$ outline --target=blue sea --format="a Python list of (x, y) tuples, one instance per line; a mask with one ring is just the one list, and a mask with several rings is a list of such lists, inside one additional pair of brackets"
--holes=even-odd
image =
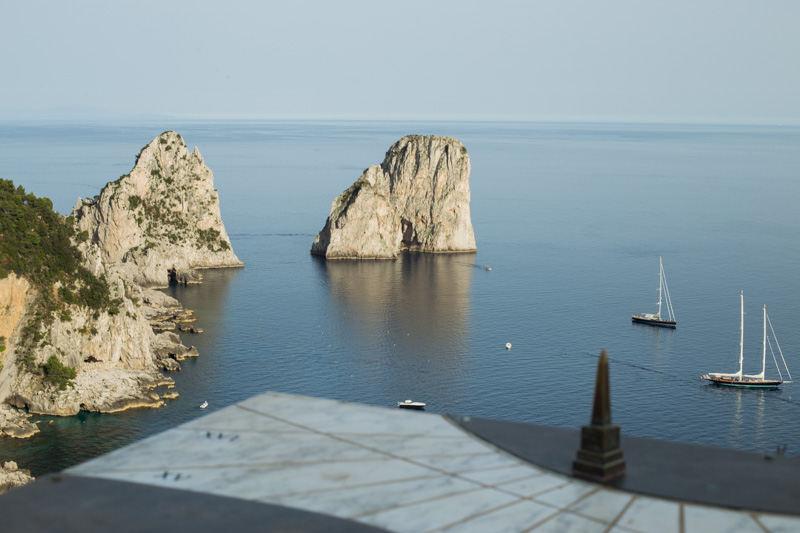
[[(194, 122), (122, 124), (0, 123), (0, 176), (52, 200), (57, 211), (68, 214), (79, 197), (93, 197), (107, 183), (130, 171), (140, 148), (166, 129), (180, 132), (191, 149), (197, 145), (215, 176), (223, 219), (244, 269), (204, 271), (205, 284), (165, 290), (195, 312), (204, 334), (181, 337), (202, 354), (173, 376), (181, 397), (160, 410), (136, 410), (114, 415), (82, 414), (71, 418), (39, 417), (42, 432), (27, 440), (0, 439), (0, 460), (13, 459), (36, 475), (56, 471), (268, 390), (391, 407), (405, 398), (427, 402), (429, 412), (460, 414), (573, 428), (589, 422), (597, 358), (604, 347), (610, 359), (613, 419), (629, 435), (764, 452), (786, 445), (788, 454), (800, 455), (800, 127), (633, 124), (413, 122)], [(352, 184), (368, 166), (380, 164), (389, 146), (406, 134), (435, 134), (459, 138), (471, 154), (471, 209), (478, 253), (451, 255), (409, 254), (391, 262), (326, 261), (308, 253), (335, 197)], [(776, 390), (723, 390), (698, 379), (702, 373), (738, 370), (740, 290), (745, 301), (745, 373), (760, 371), (762, 308), (765, 304), (789, 367), (798, 381)], [(678, 323), (676, 331), (631, 324), (631, 314), (657, 311), (659, 255), (663, 262)], [(778, 376), (768, 353), (768, 377)]]

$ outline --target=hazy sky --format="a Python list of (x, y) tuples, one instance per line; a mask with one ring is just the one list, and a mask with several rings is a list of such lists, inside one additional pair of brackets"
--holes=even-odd
[(514, 2), (498, 0), (314, 1), (161, 0), (113, 1), (0, 1), (0, 119), (98, 113), (164, 115), (189, 118), (452, 119), (639, 121), (800, 124), (800, 0), (575, 0)]

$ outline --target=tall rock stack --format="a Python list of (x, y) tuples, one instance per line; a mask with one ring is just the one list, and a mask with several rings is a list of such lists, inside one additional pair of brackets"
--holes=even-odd
[(213, 185), (213, 175), (196, 147), (191, 154), (179, 134), (168, 130), (142, 149), (131, 172), (106, 185), (95, 199), (79, 200), (72, 213), (76, 218), (79, 230), (85, 230), (101, 252), (101, 260), (105, 263), (119, 263), (132, 281), (144, 287), (165, 287), (170, 280), (185, 283), (197, 282), (201, 279), (195, 268), (243, 267), (233, 251), (221, 218), (218, 194)]
[[(190, 311), (182, 309), (178, 301), (150, 288), (167, 286), (170, 280), (186, 283), (199, 282), (198, 268), (243, 267), (233, 251), (221, 219), (218, 196), (213, 184), (213, 176), (197, 149), (189, 153), (180, 134), (166, 131), (142, 149), (131, 172), (106, 185), (92, 200), (79, 200), (66, 224), (74, 223), (76, 231), (70, 242), (74, 253), (82, 268), (103, 281), (92, 287), (86, 279), (74, 283), (35, 286), (13, 272), (0, 280), (0, 302), (8, 302), (0, 318), (0, 401), (40, 414), (73, 415), (81, 410), (107, 413), (140, 407), (156, 408), (178, 395), (173, 390), (160, 395), (155, 389), (174, 386), (174, 381), (158, 372), (180, 370), (179, 360), (199, 355), (195, 347), (186, 347), (171, 329), (199, 332), (185, 325), (195, 320)], [(15, 420), (0, 425), (0, 434), (31, 435), (30, 428)], [(65, 376), (74, 371), (68, 386), (46, 379), (49, 363), (55, 376)], [(101, 304), (92, 307), (77, 296), (86, 290)], [(39, 294), (52, 294), (50, 308), (45, 308)]]
[(455, 138), (413, 135), (402, 138), (391, 147), (381, 165), (369, 167), (355, 183), (335, 199), (325, 226), (312, 245), (311, 252), (332, 259), (395, 259), (403, 250), (435, 253), (474, 252), (476, 248), (470, 213), (470, 191), (469, 184), (470, 162), (465, 146)]

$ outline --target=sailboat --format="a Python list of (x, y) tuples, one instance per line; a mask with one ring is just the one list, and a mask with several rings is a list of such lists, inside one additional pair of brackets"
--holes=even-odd
[[(676, 328), (676, 322), (674, 312), (669, 294), (668, 287), (663, 267), (662, 258), (659, 256), (659, 286), (658, 312), (654, 314), (646, 313), (642, 315), (632, 315), (632, 321), (636, 323), (640, 323), (654, 326), (670, 328)], [(661, 319), (662, 304), (662, 293), (665, 297), (665, 302), (668, 319)]]
[[(744, 318), (743, 295), (742, 290), (741, 301), (740, 342), (739, 369), (737, 373), (712, 373), (701, 375), (701, 379), (708, 380), (717, 385), (748, 388), (777, 388), (780, 384), (792, 382), (787, 366), (771, 324), (770, 328), (789, 380), (784, 380), (774, 354), (773, 355), (779, 375), (779, 380), (765, 380), (766, 349), (768, 340), (767, 335), (767, 325), (769, 320), (764, 305), (763, 315), (762, 369), (760, 373), (755, 375), (743, 375), (743, 334)], [(770, 343), (771, 352), (772, 347)]]

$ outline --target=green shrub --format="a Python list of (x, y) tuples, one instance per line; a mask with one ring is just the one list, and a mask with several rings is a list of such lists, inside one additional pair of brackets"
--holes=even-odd
[(72, 386), (71, 380), (75, 378), (77, 374), (76, 370), (73, 368), (65, 365), (53, 354), (43, 366), (44, 376), (46, 380), (58, 386), (59, 390), (65, 390), (67, 385)]
[[(41, 307), (52, 313), (57, 307), (51, 286), (60, 281), (62, 288), (58, 291), (62, 301), (68, 304), (80, 304), (95, 308), (104, 306), (108, 298), (108, 287), (104, 280), (99, 279), (82, 265), (82, 253), (71, 243), (75, 232), (73, 219), (66, 219), (52, 209), (52, 203), (49, 199), (37, 197), (20, 186), (15, 187), (12, 181), (0, 179), (0, 210), (5, 215), (0, 218), (0, 262), (5, 270), (26, 278), (39, 290)], [(82, 287), (75, 301), (69, 294), (76, 287)], [(89, 239), (88, 231), (77, 234), (78, 239)]]

